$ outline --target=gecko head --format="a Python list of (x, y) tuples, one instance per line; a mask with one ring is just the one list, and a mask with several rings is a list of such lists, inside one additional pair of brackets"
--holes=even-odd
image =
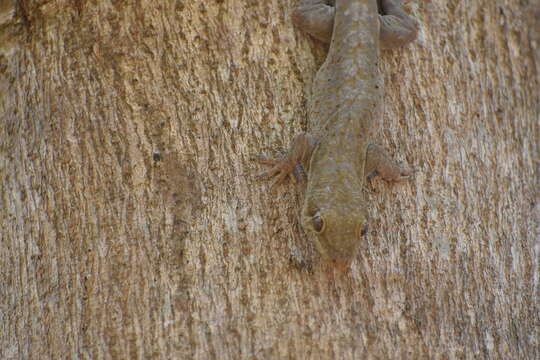
[(368, 218), (367, 213), (363, 208), (362, 203), (358, 206), (353, 208), (341, 207), (329, 207), (317, 209), (310, 211), (305, 209), (303, 215), (303, 227), (314, 235), (314, 243), (323, 260), (338, 269), (343, 270), (349, 267), (356, 254), (362, 238), (366, 235), (368, 228)]

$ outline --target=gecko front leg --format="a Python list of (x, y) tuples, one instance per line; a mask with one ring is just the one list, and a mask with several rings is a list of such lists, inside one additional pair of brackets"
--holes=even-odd
[[(320, 139), (307, 133), (301, 133), (294, 138), (288, 154), (281, 158), (276, 159), (261, 157), (255, 159), (260, 163), (273, 166), (272, 168), (256, 176), (263, 178), (268, 178), (277, 177), (272, 187), (282, 183), (286, 178), (291, 176), (293, 182), (300, 182), (304, 180), (305, 172), (309, 167), (309, 162), (314, 151)], [(364, 172), (367, 178), (372, 178), (379, 175), (383, 180), (390, 182), (397, 182), (409, 179), (415, 172), (399, 165), (388, 153), (385, 149), (376, 144), (370, 144), (367, 149), (365, 169)]]
[(271, 187), (282, 183), (287, 177), (291, 177), (293, 182), (302, 182), (306, 176), (305, 171), (308, 167), (311, 156), (319, 140), (318, 138), (307, 133), (301, 133), (295, 137), (292, 143), (288, 154), (281, 158), (277, 159), (265, 158), (261, 157), (256, 160), (260, 163), (273, 166), (272, 168), (262, 173), (258, 174), (258, 177), (267, 178), (277, 177)]
[[(403, 10), (400, 0), (377, 0), (379, 9), (379, 18), (381, 26), (380, 31), (380, 45), (382, 49), (393, 49), (407, 44), (413, 41), (416, 37), (418, 29), (418, 23)], [(293, 22), (299, 27), (317, 39), (326, 43), (330, 43), (333, 31), (335, 11), (335, 0), (300, 0), (293, 13)]]
[(368, 178), (371, 178), (375, 176), (379, 176), (386, 181), (393, 182), (402, 181), (408, 179), (413, 175), (413, 171), (400, 166), (390, 156), (383, 148), (375, 144), (370, 144), (367, 151), (365, 169), (365, 173)]

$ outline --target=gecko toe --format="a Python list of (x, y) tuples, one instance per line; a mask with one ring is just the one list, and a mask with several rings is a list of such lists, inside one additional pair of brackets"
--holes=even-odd
[(296, 177), (295, 175), (294, 177), (294, 173), (289, 173), (288, 176), (290, 180), (293, 184), (295, 184), (299, 181), (298, 180)]
[(281, 167), (277, 165), (271, 168), (256, 175), (259, 178), (264, 179), (268, 179), (273, 177), (277, 174), (281, 172)]
[(399, 181), (403, 181), (411, 179), (414, 177), (414, 173), (410, 172), (402, 172), (397, 180)]
[(367, 179), (371, 180), (372, 179), (379, 175), (377, 171), (375, 170), (371, 172), (367, 175)]
[(281, 171), (277, 177), (275, 184), (278, 185), (282, 184), (285, 180), (285, 179), (289, 177), (289, 173), (284, 171), (282, 173)]
[(274, 189), (279, 185), (281, 185), (284, 181), (289, 175), (289, 174), (285, 172), (284, 172), (279, 173), (275, 178), (275, 179), (270, 186), (270, 189)]
[(400, 174), (401, 177), (411, 178), (414, 177), (415, 173), (415, 171), (414, 170), (406, 169), (402, 169), (401, 173)]
[(254, 160), (261, 164), (270, 165), (274, 166), (274, 165), (278, 164), (281, 160), (279, 159), (269, 158), (261, 156), (257, 157)]

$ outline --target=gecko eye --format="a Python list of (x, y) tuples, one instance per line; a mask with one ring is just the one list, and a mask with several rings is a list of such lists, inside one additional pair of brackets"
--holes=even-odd
[(314, 230), (318, 233), (322, 233), (325, 227), (325, 224), (323, 219), (321, 216), (317, 215), (312, 218), (312, 225)]
[(360, 235), (363, 237), (364, 236), (367, 234), (369, 228), (368, 224), (366, 224), (361, 231)]

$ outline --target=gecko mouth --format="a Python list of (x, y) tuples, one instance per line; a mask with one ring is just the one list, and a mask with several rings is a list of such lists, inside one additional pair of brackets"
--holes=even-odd
[(351, 261), (346, 261), (338, 260), (334, 259), (331, 263), (331, 266), (335, 269), (339, 271), (344, 272), (348, 270), (351, 264)]

